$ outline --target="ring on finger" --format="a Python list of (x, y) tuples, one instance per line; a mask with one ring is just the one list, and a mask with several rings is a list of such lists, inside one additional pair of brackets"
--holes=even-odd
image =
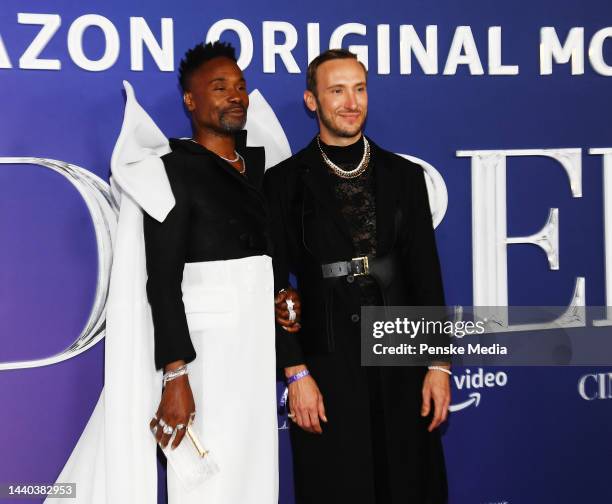
[(175, 430), (177, 431), (181, 430), (185, 428), (185, 424), (180, 423), (176, 425)]
[(165, 425), (163, 428), (163, 433), (168, 435), (172, 435), (173, 431), (174, 433), (174, 428), (168, 425)]
[(294, 302), (292, 299), (288, 298), (286, 300), (289, 316), (289, 321), (291, 322), (295, 322), (297, 315), (294, 309)]
[(159, 418), (158, 423), (162, 428), (164, 428), (168, 425), (167, 424), (163, 419), (164, 418)]

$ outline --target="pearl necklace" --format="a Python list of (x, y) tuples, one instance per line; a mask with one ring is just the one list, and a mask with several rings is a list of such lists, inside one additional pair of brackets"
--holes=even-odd
[(334, 174), (341, 178), (350, 179), (356, 178), (363, 174), (369, 165), (370, 157), (370, 146), (366, 136), (363, 137), (364, 143), (364, 151), (362, 159), (358, 165), (352, 170), (344, 170), (331, 161), (322, 148), (320, 141), (320, 136), (317, 136), (317, 143), (323, 159), (326, 164)]

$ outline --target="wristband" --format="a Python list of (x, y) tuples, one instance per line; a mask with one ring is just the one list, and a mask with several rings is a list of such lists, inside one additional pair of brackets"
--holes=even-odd
[(440, 366), (428, 366), (428, 369), (431, 370), (436, 370), (441, 371), (449, 375), (449, 376), (452, 375), (452, 372), (448, 369), (444, 367)]
[(310, 375), (308, 368), (303, 370), (287, 378), (286, 381), (287, 385), (299, 380), (306, 376)]

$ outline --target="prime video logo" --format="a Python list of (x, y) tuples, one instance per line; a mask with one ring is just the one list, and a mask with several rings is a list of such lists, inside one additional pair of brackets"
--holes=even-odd
[(481, 400), (481, 394), (484, 389), (489, 389), (497, 387), (505, 387), (508, 382), (508, 378), (507, 374), (501, 371), (495, 372), (484, 372), (483, 368), (479, 368), (474, 372), (467, 367), (462, 374), (453, 375), (453, 382), (458, 391), (466, 390), (470, 391), (468, 399), (458, 404), (452, 404), (449, 408), (449, 412), (456, 412), (467, 408), (473, 405), (478, 408)]

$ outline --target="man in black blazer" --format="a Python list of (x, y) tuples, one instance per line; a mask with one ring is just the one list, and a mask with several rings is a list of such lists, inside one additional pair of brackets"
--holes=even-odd
[[(181, 63), (179, 77), (185, 106), (192, 119), (193, 139), (170, 139), (171, 152), (162, 158), (176, 204), (162, 223), (145, 214), (144, 229), (147, 275), (147, 293), (153, 318), (156, 368), (164, 370), (164, 390), (157, 413), (150, 424), (158, 440), (165, 448), (173, 432), (177, 432), (172, 447), (179, 446), (196, 410), (192, 388), (194, 383), (201, 385), (201, 377), (194, 376), (191, 385), (186, 366), (197, 358), (190, 332), (184, 289), (187, 267), (194, 271), (191, 281), (198, 280), (199, 271), (208, 271), (220, 284), (231, 283), (236, 268), (244, 273), (229, 287), (239, 289), (232, 303), (250, 311), (249, 327), (237, 327), (233, 334), (251, 337), (256, 348), (266, 348), (264, 357), (268, 357), (268, 336), (274, 337), (274, 303), (267, 305), (264, 300), (274, 299), (272, 268), (268, 262), (272, 253), (270, 218), (262, 188), (265, 156), (263, 147), (247, 148), (245, 126), (249, 101), (245, 79), (237, 64), (234, 49), (228, 44), (217, 42), (199, 45), (188, 51)], [(241, 380), (251, 384), (266, 383), (266, 403), (251, 409), (246, 400), (253, 396), (246, 385), (233, 392), (220, 376), (213, 376), (217, 395), (236, 393), (245, 410), (240, 412), (203, 411), (205, 423), (214, 415), (227, 414), (231, 417), (247, 417), (254, 426), (262, 426), (267, 437), (272, 428), (273, 443), (265, 444), (266, 459), (276, 458), (276, 401), (273, 339), (270, 351), (273, 364), (264, 370), (256, 366), (257, 354), (241, 348), (230, 338), (223, 342), (224, 352), (232, 354), (227, 363), (214, 363), (234, 372), (233, 387)], [(260, 497), (252, 496), (250, 502), (272, 502), (277, 474), (275, 459), (273, 469), (265, 473), (264, 491)], [(225, 455), (223, 473), (227, 475), (244, 466), (246, 453), (235, 453), (250, 448), (245, 446)], [(244, 483), (260, 476), (252, 465), (253, 470), (228, 483), (235, 494), (237, 489), (252, 490)], [(247, 281), (250, 274), (260, 275), (269, 286), (257, 284), (258, 293)], [(209, 330), (211, 337), (231, 336), (221, 323)], [(245, 429), (224, 433), (240, 439), (258, 431), (249, 431), (247, 423)], [(260, 319), (252, 312), (257, 300), (262, 300), (262, 310), (269, 310)], [(276, 298), (278, 306), (287, 310), (285, 299), (290, 295), (286, 292)], [(276, 320), (292, 331), (295, 320)], [(237, 502), (226, 494), (213, 502)], [(214, 320), (217, 307), (203, 319)], [(271, 318), (271, 330), (260, 320)], [(202, 281), (201, 289), (210, 288), (210, 282)], [(237, 315), (238, 308), (227, 306), (227, 310)], [(299, 318), (299, 301), (293, 306)], [(230, 431), (235, 427), (228, 423), (223, 429)], [(225, 326), (231, 326), (231, 320), (226, 320)], [(266, 376), (253, 376), (260, 371)], [(216, 486), (222, 486), (218, 476)], [(200, 334), (199, 340), (208, 341)]]
[(318, 118), (320, 134), (302, 151), (265, 173), (265, 191), (271, 208), (275, 234), (274, 276), (278, 288), (286, 286), (290, 272), (296, 276), (302, 303), (302, 330), (293, 334), (277, 331), (277, 359), (288, 381), (296, 499), (298, 504), (352, 502), (365, 503), (440, 504), (446, 501), (447, 490), (445, 466), (438, 426), (446, 419), (450, 399), (449, 366), (411, 367), (360, 367), (360, 306), (367, 305), (444, 306), (444, 295), (423, 168), (375, 145), (362, 131), (367, 112), (366, 70), (353, 54), (344, 50), (329, 50), (309, 64), (305, 104)]

